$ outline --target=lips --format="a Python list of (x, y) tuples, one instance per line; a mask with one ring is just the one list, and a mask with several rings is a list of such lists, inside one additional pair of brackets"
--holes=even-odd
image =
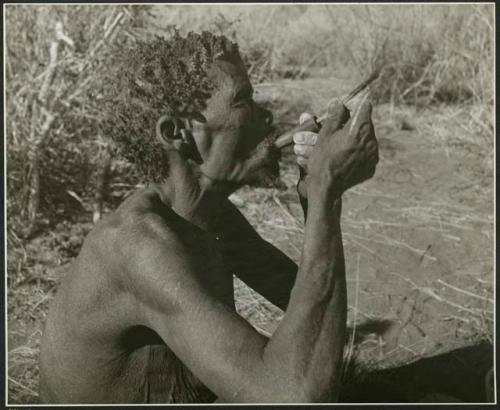
[(280, 178), (280, 172), (279, 161), (281, 158), (281, 151), (276, 147), (274, 143), (276, 135), (273, 129), (256, 147), (248, 160), (248, 165), (249, 165), (247, 177), (249, 185), (256, 187), (267, 188), (276, 188), (281, 189), (286, 188)]

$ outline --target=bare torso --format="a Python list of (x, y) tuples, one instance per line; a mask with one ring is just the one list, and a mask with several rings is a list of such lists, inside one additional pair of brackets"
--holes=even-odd
[[(89, 234), (78, 257), (63, 282), (51, 307), (44, 332), (40, 364), (41, 377), (40, 394), (42, 402), (51, 403), (168, 403), (211, 402), (217, 397), (199, 381), (168, 347), (154, 330), (141, 323), (140, 306), (120, 279), (122, 266), (115, 249), (122, 241), (117, 236), (129, 235), (136, 241), (141, 241), (145, 233), (140, 231), (140, 220), (153, 214), (162, 218), (171, 231), (172, 238), (182, 241), (185, 246), (192, 251), (191, 263), (196, 265), (194, 270), (207, 291), (230, 308), (234, 309), (232, 273), (224, 262), (216, 237), (173, 214), (172, 210), (161, 205), (152, 191), (146, 190), (137, 193), (123, 204), (115, 213), (104, 220)], [(165, 274), (176, 266), (165, 266)], [(163, 230), (165, 225), (159, 224), (155, 229)], [(128, 286), (137, 286), (132, 281)], [(173, 282), (172, 287), (180, 285)]]
[[(346, 275), (340, 224), (341, 196), (345, 190), (371, 177), (378, 160), (377, 145), (370, 118), (372, 106), (364, 104), (352, 131), (341, 127), (346, 109), (342, 106), (323, 125), (310, 161), (303, 249), (298, 266), (283, 253), (261, 238), (223, 194), (226, 183), (252, 169), (241, 163), (229, 164), (223, 160), (227, 156), (210, 156), (209, 169), (217, 170), (219, 177), (196, 175), (175, 149), (169, 149), (169, 178), (163, 186), (137, 192), (91, 232), (51, 306), (43, 337), (40, 361), (40, 398), (45, 403), (127, 403), (211, 402), (217, 394), (218, 401), (244, 403), (300, 403), (337, 401), (340, 389), (347, 316)], [(235, 312), (232, 277), (233, 273), (270, 301), (287, 312), (270, 339), (263, 336)], [(207, 129), (219, 130), (220, 145), (244, 118), (242, 112), (254, 112), (252, 104), (244, 103), (245, 111), (235, 111), (234, 120), (227, 125), (222, 116)], [(215, 395), (202, 385), (182, 364), (186, 365)], [(251, 166), (259, 170), (259, 160)]]

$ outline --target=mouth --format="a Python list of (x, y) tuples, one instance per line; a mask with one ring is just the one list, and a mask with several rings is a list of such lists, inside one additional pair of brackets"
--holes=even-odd
[(258, 131), (252, 131), (253, 135), (260, 135), (260, 138), (255, 138), (258, 142), (254, 143), (250, 146), (247, 146), (245, 150), (247, 152), (243, 156), (243, 160), (248, 160), (255, 156), (259, 152), (263, 149), (263, 147), (267, 150), (271, 147), (270, 149), (274, 151), (273, 146), (274, 148), (276, 137), (278, 136), (277, 129), (273, 126), (269, 126), (265, 130), (258, 133)]
[(247, 164), (249, 169), (248, 176), (248, 183), (250, 186), (264, 188), (276, 188), (281, 190), (286, 188), (280, 177), (280, 168), (279, 163), (282, 154), (280, 149), (275, 146), (275, 142), (277, 134), (275, 127), (270, 127), (270, 128), (263, 140), (256, 146), (249, 156)]

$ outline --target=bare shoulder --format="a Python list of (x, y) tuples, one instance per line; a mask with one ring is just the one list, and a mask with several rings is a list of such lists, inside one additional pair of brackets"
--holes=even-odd
[(180, 240), (175, 230), (179, 218), (171, 208), (162, 202), (160, 196), (152, 189), (144, 189), (138, 191), (120, 205), (118, 209), (98, 223), (87, 239), (112, 253), (107, 256), (117, 256), (126, 260), (132, 259), (138, 255), (142, 249), (161, 244), (173, 245)]

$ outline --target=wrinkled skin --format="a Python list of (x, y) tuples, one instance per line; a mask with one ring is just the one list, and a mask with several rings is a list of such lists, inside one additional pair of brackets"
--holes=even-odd
[(253, 89), (250, 83), (242, 61), (238, 60), (235, 64), (226, 61), (218, 63), (218, 69), (214, 72), (215, 81), (219, 86), (218, 91), (209, 102), (204, 114), (207, 123), (193, 122), (193, 135), (200, 153), (203, 160), (201, 167), (202, 171), (216, 181), (233, 183), (236, 188), (245, 183), (252, 183), (257, 184), (266, 176), (262, 174), (262, 168), (270, 172), (270, 176), (278, 176), (278, 163), (279, 153), (273, 149), (272, 141), (264, 139), (271, 133), (272, 114), (268, 111), (261, 108), (253, 101)]
[[(365, 137), (347, 135), (339, 116), (328, 121), (319, 133), (306, 179), (308, 207), (303, 252), (298, 266), (279, 250), (262, 239), (226, 197), (243, 184), (267, 184), (278, 174), (277, 158), (266, 138), (271, 130), (271, 116), (252, 101), (250, 84), (241, 60), (214, 63), (212, 74), (218, 86), (203, 113), (206, 122), (191, 121), (188, 127), (192, 136), (184, 141), (165, 139), (165, 155), (169, 156), (170, 171), (166, 182), (137, 191), (91, 231), (51, 305), (44, 331), (40, 360), (40, 397), (43, 403), (132, 403), (223, 402), (333, 402), (338, 395), (346, 319), (345, 271), (340, 226), (341, 193), (348, 187), (372, 176), (377, 159), (375, 135), (364, 126)], [(232, 277), (233, 273), (273, 303), (286, 310), (284, 319), (270, 339), (259, 334), (235, 312)], [(202, 160), (200, 165), (182, 153), (198, 151)], [(369, 110), (359, 117), (370, 124)], [(196, 144), (187, 150), (180, 149), (185, 144)]]

